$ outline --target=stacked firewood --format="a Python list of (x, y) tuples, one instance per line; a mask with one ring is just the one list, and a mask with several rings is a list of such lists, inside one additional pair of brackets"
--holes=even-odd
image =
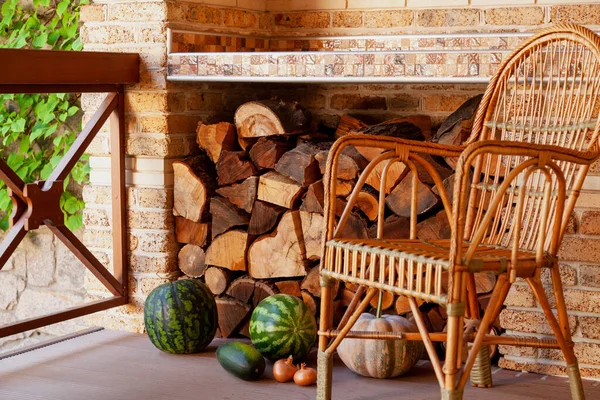
[[(335, 135), (317, 133), (309, 113), (297, 104), (273, 99), (264, 101), (244, 103), (235, 113), (235, 124), (224, 122), (212, 125), (198, 124), (197, 140), (201, 154), (174, 163), (174, 209), (177, 241), (184, 244), (179, 254), (179, 267), (186, 277), (203, 279), (216, 298), (219, 314), (219, 328), (221, 336), (248, 335), (248, 320), (254, 307), (265, 297), (278, 293), (285, 293), (300, 297), (314, 313), (318, 313), (320, 292), (318, 266), (321, 250), (321, 236), (324, 224), (323, 209), (324, 192), (323, 179), (328, 152), (336, 138), (351, 132), (387, 135), (409, 139), (457, 143), (464, 139), (472, 123), (473, 104), (466, 104), (443, 124), (435, 138), (431, 138), (430, 118), (423, 116), (395, 119), (371, 126), (349, 116), (343, 116)], [(389, 172), (385, 187), (386, 197), (384, 230), (386, 237), (409, 238), (411, 172), (398, 162)], [(449, 238), (450, 228), (432, 179), (424, 172), (419, 174), (418, 237), (426, 239)], [(381, 173), (380, 166), (369, 175), (342, 236), (360, 238), (375, 237)], [(380, 151), (360, 147), (344, 150), (338, 172), (336, 212), (341, 214), (351, 191), (361, 172)], [(406, 298), (387, 293), (383, 298), (383, 307), (386, 313), (404, 314), (410, 312)], [(453, 160), (427, 158), (438, 171), (448, 188), (453, 184)], [(342, 285), (337, 289), (336, 306), (340, 314), (349, 303), (357, 288), (352, 285)], [(445, 316), (443, 310), (424, 304), (423, 308), (434, 330), (443, 330)], [(483, 294), (491, 291), (491, 282), (479, 282), (478, 291)]]

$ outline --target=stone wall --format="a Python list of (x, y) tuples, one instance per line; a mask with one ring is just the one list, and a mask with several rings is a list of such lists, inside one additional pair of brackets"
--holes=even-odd
[[(46, 228), (29, 233), (0, 273), (0, 326), (58, 311), (81, 304), (85, 298), (84, 282), (86, 269), (58, 239)], [(83, 326), (80, 320), (72, 320), (0, 339), (0, 353), (76, 331)]]
[[(176, 246), (172, 230), (172, 161), (192, 152), (197, 121), (213, 122), (230, 119), (236, 106), (245, 101), (275, 95), (296, 99), (309, 108), (326, 126), (333, 127), (341, 114), (348, 113), (375, 121), (397, 115), (428, 113), (437, 124), (467, 98), (485, 89), (480, 85), (302, 85), (198, 84), (166, 82), (166, 27), (201, 31), (274, 36), (352, 35), (409, 33), (490, 32), (511, 30), (528, 31), (559, 22), (578, 22), (598, 29), (600, 25), (600, 5), (585, 1), (523, 0), (498, 1), (488, 0), (460, 0), (400, 1), (378, 0), (308, 1), (304, 0), (276, 1), (217, 0), (200, 2), (99, 0), (84, 9), (82, 34), (87, 50), (139, 52), (142, 56), (142, 82), (127, 91), (127, 141), (130, 220), (131, 305), (92, 316), (91, 321), (111, 328), (139, 331), (143, 329), (141, 314), (143, 300), (152, 288), (172, 277), (176, 270)], [(576, 231), (567, 236), (560, 252), (575, 342), (585, 376), (600, 375), (600, 291), (600, 204), (600, 166), (595, 166), (578, 203)], [(85, 213), (86, 241), (105, 264), (110, 262), (110, 237), (108, 151), (108, 135), (105, 131), (92, 145), (93, 163), (92, 184), (83, 190), (87, 206)], [(512, 292), (501, 318), (504, 327), (513, 335), (548, 334), (548, 328), (528, 289), (520, 282)], [(506, 348), (500, 366), (549, 373), (564, 373), (556, 351)], [(98, 96), (84, 96), (84, 106), (90, 114), (100, 100)], [(90, 297), (102, 295), (103, 291), (88, 282)]]

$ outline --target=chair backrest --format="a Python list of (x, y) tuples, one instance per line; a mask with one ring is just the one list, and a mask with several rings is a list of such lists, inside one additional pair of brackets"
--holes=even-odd
[[(479, 107), (468, 144), (481, 140), (498, 140), (558, 146), (567, 149), (582, 151), (597, 149), (597, 138), (600, 126), (600, 37), (588, 29), (572, 24), (562, 24), (543, 30), (522, 45), (503, 63), (489, 85)], [(561, 238), (575, 202), (567, 200), (563, 215), (555, 215), (557, 178), (555, 171), (541, 168), (534, 170), (525, 170), (510, 184), (493, 216), (482, 242), (503, 247), (514, 247), (515, 236), (519, 238), (518, 249), (534, 251), (541, 236), (544, 243), (544, 252), (550, 248), (549, 232), (555, 223), (561, 223)], [(472, 239), (488, 210), (489, 204), (503, 181), (517, 165), (525, 161), (528, 157), (489, 155), (481, 155), (475, 164), (464, 231), (466, 239)], [(564, 161), (556, 162), (564, 176), (568, 196), (577, 197), (589, 166)], [(518, 224), (514, 223), (518, 214), (519, 190), (525, 184), (522, 215)], [(552, 199), (545, 205), (546, 193), (552, 193)], [(544, 214), (551, 216), (546, 220)]]

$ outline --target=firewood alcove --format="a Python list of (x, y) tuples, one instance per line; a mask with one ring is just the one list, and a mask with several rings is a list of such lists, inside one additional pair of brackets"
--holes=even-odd
[[(198, 124), (197, 133), (198, 154), (174, 163), (174, 214), (176, 218), (176, 239), (182, 246), (178, 258), (182, 279), (201, 278), (216, 297), (219, 314), (219, 335), (223, 337), (248, 336), (248, 323), (253, 308), (264, 298), (277, 293), (285, 293), (300, 297), (316, 316), (319, 311), (320, 286), (318, 269), (323, 225), (323, 175), (329, 150), (335, 139), (350, 133), (364, 133), (459, 145), (469, 134), (475, 110), (482, 96), (476, 96), (466, 102), (446, 119), (433, 134), (431, 118), (425, 114), (397, 118), (371, 125), (349, 115), (342, 116), (335, 132), (324, 132), (301, 104), (275, 98), (244, 103), (235, 112), (234, 123)], [(385, 209), (385, 238), (409, 238), (411, 172), (403, 164), (397, 163), (387, 172)], [(418, 237), (428, 241), (450, 237), (450, 227), (439, 197), (427, 173), (420, 174)], [(376, 238), (376, 220), (383, 164), (369, 176), (345, 232), (347, 237)], [(341, 213), (352, 188), (363, 169), (378, 153), (366, 148), (353, 147), (345, 152), (338, 176), (337, 211)], [(384, 293), (381, 306), (385, 313), (411, 316), (407, 297)], [(445, 309), (428, 304), (420, 304), (432, 331), (442, 331), (445, 326)], [(356, 286), (347, 284), (336, 289), (336, 318), (340, 318), (357, 290)], [(430, 159), (448, 188), (452, 187), (456, 159)], [(484, 307), (494, 285), (496, 276), (483, 276), (477, 283), (477, 292)], [(371, 304), (377, 308), (377, 298)]]

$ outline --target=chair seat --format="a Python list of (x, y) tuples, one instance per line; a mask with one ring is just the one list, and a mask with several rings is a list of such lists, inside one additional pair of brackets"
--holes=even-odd
[[(446, 298), (442, 276), (443, 272), (449, 270), (450, 239), (439, 240), (379, 239), (335, 239), (327, 242), (327, 262), (323, 264), (322, 275), (348, 282), (389, 291), (399, 294), (412, 296), (428, 301), (446, 305)], [(467, 267), (474, 272), (482, 271), (505, 272), (511, 265), (511, 249), (479, 244), (472, 259)], [(517, 276), (530, 276), (537, 266), (535, 253), (526, 251), (518, 251)], [(545, 256), (542, 267), (550, 267), (554, 262), (549, 256)], [(466, 240), (463, 244), (463, 254), (469, 248), (470, 244)]]

